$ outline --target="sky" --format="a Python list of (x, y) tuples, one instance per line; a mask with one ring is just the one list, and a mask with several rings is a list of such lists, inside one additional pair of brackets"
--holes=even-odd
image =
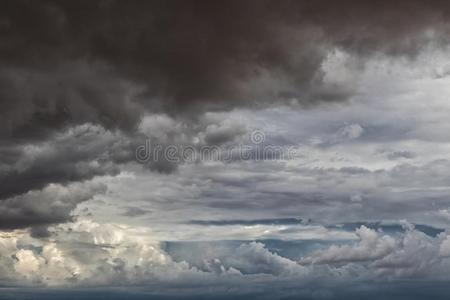
[(208, 1), (196, 0), (122, 1), (44, 1), (0, 0), (0, 300), (21, 299), (306, 299), (446, 299), (449, 292), (450, 239), (450, 5), (445, 1), (287, 1)]

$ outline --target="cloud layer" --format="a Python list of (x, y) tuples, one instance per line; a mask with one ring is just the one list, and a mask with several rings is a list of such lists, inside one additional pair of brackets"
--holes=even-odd
[[(11, 296), (44, 291), (56, 294), (102, 288), (111, 291), (123, 288), (156, 297), (202, 296), (215, 298), (290, 299), (366, 298), (364, 292), (375, 290), (375, 297), (393, 298), (402, 288), (415, 296), (447, 294), (450, 242), (448, 231), (450, 217), (449, 54), (450, 5), (444, 1), (337, 1), (193, 1), (0, 1), (0, 286), (28, 288)], [(191, 147), (196, 155), (203, 147), (217, 147), (221, 154), (232, 154), (228, 160), (217, 158), (173, 161), (164, 152), (174, 148)], [(272, 148), (295, 150), (293, 156), (261, 155), (258, 150)], [(159, 147), (161, 156), (140, 160), (137, 150), (153, 150)]]
[(337, 4), (320, 1), (309, 3), (302, 1), (228, 1), (224, 3), (212, 3), (208, 1), (135, 1), (124, 3), (117, 1), (96, 2), (86, 1), (46, 1), (42, 3), (32, 3), (25, 1), (2, 1), (1, 19), (2, 42), (0, 48), (2, 98), (2, 136), (36, 135), (69, 124), (78, 124), (88, 121), (108, 127), (128, 129), (138, 122), (138, 108), (152, 112), (159, 111), (175, 113), (223, 109), (245, 105), (294, 99), (304, 104), (345, 99), (351, 91), (345, 88), (324, 84), (322, 65), (330, 51), (337, 49), (352, 53), (359, 58), (381, 53), (397, 56), (413, 56), (429, 43), (446, 44), (445, 35), (448, 26), (449, 6), (444, 2), (429, 4), (419, 1), (402, 1), (392, 4), (367, 1), (347, 1)]
[[(344, 287), (349, 284), (362, 284), (368, 280), (380, 284), (420, 278), (428, 281), (445, 279), (449, 262), (449, 235), (443, 233), (434, 238), (416, 230), (410, 224), (403, 233), (388, 234), (362, 226), (356, 230), (357, 240), (338, 246), (321, 246), (322, 250), (308, 251), (298, 260), (287, 258), (277, 253), (285, 249), (269, 250), (263, 242), (236, 242), (229, 244), (200, 243), (196, 249), (194, 244), (185, 244), (174, 258), (164, 249), (163, 245), (152, 238), (152, 231), (147, 228), (128, 226), (110, 223), (100, 224), (87, 220), (51, 227), (52, 238), (34, 239), (25, 232), (17, 231), (1, 235), (0, 246), (2, 276), (1, 283), (12, 285), (18, 282), (31, 286), (69, 286), (87, 287), (121, 285), (144, 285), (150, 288), (158, 286), (170, 290), (172, 295), (180, 295), (188, 286), (192, 295), (204, 293), (205, 285), (209, 286), (207, 294), (220, 295), (224, 288), (233, 288), (229, 293), (237, 296), (265, 291), (264, 284), (270, 283), (272, 291), (281, 291), (286, 288), (294, 288), (297, 294), (328, 293), (333, 296), (329, 289), (335, 284), (340, 284)], [(188, 254), (195, 249), (201, 260), (196, 260)], [(292, 248), (300, 252), (298, 245)]]

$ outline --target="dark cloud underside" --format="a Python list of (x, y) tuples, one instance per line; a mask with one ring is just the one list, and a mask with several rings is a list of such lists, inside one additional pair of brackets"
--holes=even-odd
[(340, 100), (346, 93), (330, 92), (321, 86), (320, 66), (329, 50), (336, 46), (363, 56), (378, 52), (396, 55), (413, 55), (425, 42), (431, 29), (440, 34), (447, 28), (449, 5), (444, 1), (427, 2), (421, 1), (341, 1), (337, 2), (321, 1), (68, 1), (0, 1), (0, 62), (2, 69), (0, 78), (2, 109), (1, 116), (2, 134), (25, 135), (24, 130), (51, 129), (73, 123), (80, 123), (90, 120), (111, 127), (130, 128), (139, 116), (130, 100), (128, 82), (140, 87), (138, 94), (133, 94), (133, 103), (150, 111), (165, 111), (173, 113), (209, 109), (219, 109), (296, 97), (304, 103), (326, 100)]
[[(94, 1), (0, 1), (0, 208), (10, 212), (9, 203), (26, 201), (16, 197), (31, 191), (41, 190), (52, 183), (65, 185), (90, 179), (97, 175), (114, 174), (119, 170), (119, 164), (133, 158), (131, 149), (136, 137), (136, 128), (143, 114), (163, 112), (173, 116), (191, 116), (204, 111), (231, 109), (238, 106), (251, 107), (296, 99), (302, 105), (312, 105), (324, 101), (344, 101), (351, 93), (351, 88), (328, 86), (323, 81), (322, 64), (333, 49), (344, 50), (363, 62), (365, 57), (375, 54), (412, 57), (428, 43), (445, 44), (450, 14), (450, 5), (444, 1), (376, 1)], [(205, 135), (206, 143), (218, 143), (234, 139), (233, 135), (221, 130)], [(23, 219), (0, 225), (9, 228), (41, 223)], [(150, 168), (170, 173), (174, 168), (162, 160)], [(60, 137), (61, 133), (86, 123), (90, 129)], [(116, 136), (104, 139), (108, 131), (123, 135), (121, 140)], [(105, 132), (90, 133), (98, 125)], [(69, 210), (65, 209), (61, 220), (67, 220)], [(35, 152), (25, 148), (31, 145), (37, 147)]]

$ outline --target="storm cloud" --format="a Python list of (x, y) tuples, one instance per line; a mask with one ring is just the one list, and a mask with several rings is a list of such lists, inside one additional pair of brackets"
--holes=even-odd
[(327, 86), (323, 81), (322, 63), (333, 48), (342, 49), (361, 57), (377, 54), (412, 57), (430, 42), (445, 44), (449, 18), (449, 6), (444, 0), (430, 4), (420, 1), (400, 1), (395, 3), (363, 1), (345, 1), (337, 3), (326, 1), (226, 1), (132, 1), (125, 3), (118, 1), (1, 1), (0, 28), (2, 34), (0, 47), (2, 116), (1, 121), (2, 135), (11, 136), (34, 135), (37, 131), (53, 129), (69, 124), (77, 124), (89, 121), (111, 128), (130, 129), (139, 119), (139, 108), (152, 112), (161, 111), (173, 114), (232, 108), (238, 106), (258, 105), (293, 99), (305, 105), (323, 101), (344, 100), (351, 92), (349, 87)]
[[(63, 293), (82, 290), (93, 297), (90, 288), (103, 287), (113, 298), (119, 294), (115, 287), (146, 296), (177, 298), (184, 297), (288, 299), (358, 298), (366, 292), (375, 298), (389, 298), (411, 282), (427, 296), (448, 294), (448, 268), (450, 264), (450, 155), (450, 108), (448, 100), (450, 93), (450, 5), (445, 1), (296, 1), (110, 0), (52, 1), (0, 0), (0, 298), (28, 296), (9, 287), (31, 287), (30, 293), (53, 286)], [(218, 153), (190, 158), (164, 152), (174, 148), (178, 151), (188, 148), (198, 155), (201, 149), (217, 149)]]
[[(6, 1), (0, 1), (0, 102), (0, 135), (5, 153), (20, 152), (23, 145), (46, 141), (62, 130), (87, 123), (101, 126), (108, 130), (119, 130), (133, 136), (144, 113), (166, 113), (172, 116), (199, 116), (206, 111), (248, 107), (256, 108), (275, 103), (298, 103), (304, 106), (330, 101), (345, 101), (354, 91), (350, 85), (341, 85), (324, 80), (324, 63), (332, 52), (338, 49), (354, 54), (356, 64), (365, 57), (379, 54), (411, 58), (429, 43), (445, 44), (448, 26), (449, 6), (444, 2), (429, 4), (419, 1), (402, 1), (392, 4), (363, 1), (345, 1), (341, 3), (293, 1), (226, 1), (133, 1), (125, 3), (118, 1)], [(89, 179), (88, 171), (62, 170), (63, 164), (55, 163), (59, 171), (48, 171), (49, 176), (33, 173), (33, 166), (20, 174), (13, 170), (2, 176), (5, 184), (0, 193), (2, 198), (44, 186), (54, 181)], [(239, 127), (217, 128), (212, 125), (205, 129), (205, 143), (220, 143), (231, 140), (243, 130)], [(151, 169), (172, 172), (177, 167), (165, 161), (156, 161)], [(87, 159), (94, 160), (97, 154), (93, 154)], [(37, 173), (44, 169), (36, 165)], [(108, 173), (104, 170), (95, 174)]]

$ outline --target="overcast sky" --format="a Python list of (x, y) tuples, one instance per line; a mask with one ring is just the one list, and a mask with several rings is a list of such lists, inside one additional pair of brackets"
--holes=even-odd
[(56, 299), (65, 296), (87, 299), (231, 299), (439, 299), (448, 294), (450, 251), (450, 5), (443, 1), (233, 1), (18, 1), (0, 0), (0, 299)]

